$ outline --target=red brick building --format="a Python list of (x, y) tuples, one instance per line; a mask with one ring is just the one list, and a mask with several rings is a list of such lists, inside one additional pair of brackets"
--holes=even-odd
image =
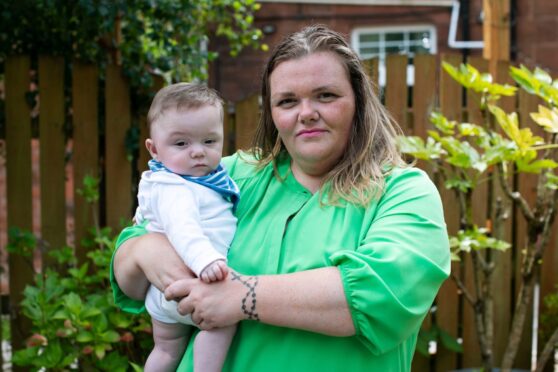
[[(464, 55), (481, 55), (483, 50), (478, 48), (469, 49), (455, 48), (464, 42), (482, 41), (482, 27), (483, 23), (482, 0), (357, 0), (335, 1), (330, 0), (282, 1), (260, 0), (261, 8), (256, 15), (255, 24), (264, 31), (264, 42), (272, 48), (283, 36), (314, 23), (325, 24), (344, 34), (362, 57), (379, 56), (381, 60), (388, 53), (405, 53), (411, 56), (415, 53), (460, 53)], [(530, 66), (539, 66), (558, 76), (558, 16), (558, 0), (511, 0), (510, 25), (511, 43), (510, 48), (512, 61)], [(224, 47), (216, 43), (210, 47), (220, 52), (220, 56), (212, 66), (210, 84), (220, 91), (226, 100), (236, 102), (258, 92), (260, 74), (269, 52), (246, 50), (236, 58), (231, 58)], [(453, 12), (455, 16), (453, 39), (450, 35)]]

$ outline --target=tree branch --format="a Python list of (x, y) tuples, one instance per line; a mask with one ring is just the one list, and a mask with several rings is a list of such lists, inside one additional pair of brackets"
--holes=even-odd
[(470, 305), (474, 307), (476, 303), (476, 301), (468, 290), (463, 282), (452, 272), (451, 275), (452, 280), (454, 281), (458, 288), (462, 293), (467, 301), (468, 303), (469, 301)]
[(534, 219), (534, 215), (525, 199), (521, 196), (520, 192), (516, 191), (512, 191), (509, 185), (504, 176), (505, 172), (504, 172), (502, 164), (498, 164), (498, 178), (503, 189), (505, 193), (513, 202), (519, 206), (524, 216), (529, 223)]
[(552, 354), (553, 350), (557, 347), (558, 343), (558, 328), (556, 328), (554, 332), (550, 338), (546, 343), (542, 351), (538, 360), (535, 372), (542, 372), (549, 358)]

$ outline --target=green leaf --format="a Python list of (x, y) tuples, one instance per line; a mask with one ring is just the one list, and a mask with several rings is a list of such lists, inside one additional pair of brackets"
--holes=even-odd
[(103, 342), (112, 343), (118, 342), (120, 340), (120, 336), (118, 332), (110, 330), (111, 331), (104, 332), (101, 336), (101, 338)]
[(537, 91), (540, 85), (536, 80), (532, 78), (531, 72), (522, 65), (520, 69), (512, 66), (510, 69), (510, 75), (524, 90), (530, 94), (536, 94)]
[(533, 120), (547, 132), (552, 133), (558, 133), (558, 109), (556, 108), (549, 109), (539, 104), (537, 113), (531, 113), (530, 115)]
[(552, 160), (548, 159), (544, 159), (536, 160), (532, 162), (527, 162), (520, 158), (516, 163), (518, 172), (535, 173), (539, 173), (546, 169), (552, 169), (557, 168), (558, 164)]
[(459, 353), (463, 353), (463, 348), (456, 338), (452, 336), (448, 333), (441, 329), (439, 331), (441, 343), (446, 349)]
[(129, 328), (133, 321), (133, 320), (127, 313), (126, 315), (120, 312), (111, 312), (113, 313), (109, 313), (109, 319), (110, 321), (115, 327), (123, 329)]
[(473, 184), (471, 180), (467, 180), (459, 178), (455, 177), (457, 178), (450, 178), (446, 180), (444, 184), (447, 189), (453, 189), (455, 188), (464, 193), (473, 188)]
[(558, 176), (557, 176), (550, 172), (547, 172), (546, 175), (546, 179), (545, 187), (550, 189), (553, 190), (557, 190), (558, 188)]
[(536, 79), (540, 82), (548, 84), (550, 84), (552, 83), (552, 79), (550, 75), (545, 71), (538, 67), (536, 67), (533, 74)]
[(76, 337), (76, 341), (82, 343), (88, 343), (92, 341), (94, 339), (92, 333), (88, 331), (79, 331)]
[(134, 371), (135, 372), (143, 372), (143, 367), (142, 367), (139, 365), (132, 362), (130, 362), (130, 364), (132, 367)]
[(454, 133), (454, 128), (456, 127), (457, 123), (456, 121), (449, 121), (445, 116), (440, 113), (436, 112), (433, 112), (430, 116), (430, 120), (439, 131), (446, 135), (453, 135)]
[(462, 136), (471, 136), (476, 137), (483, 136), (487, 136), (487, 133), (485, 129), (480, 126), (475, 124), (467, 123), (462, 123), (458, 125), (459, 134)]
[(98, 359), (102, 359), (105, 357), (106, 351), (107, 350), (110, 348), (110, 345), (102, 344), (98, 344), (94, 346), (94, 352), (96, 356)]
[(38, 346), (34, 347), (31, 347), (19, 350), (17, 350), (13, 353), (11, 361), (16, 365), (21, 366), (26, 366), (33, 365), (33, 362), (37, 357), (42, 348)]
[(71, 314), (76, 314), (74, 315), (80, 314), (81, 311), (83, 307), (83, 304), (78, 294), (74, 293), (70, 293), (64, 296), (64, 300), (65, 306)]

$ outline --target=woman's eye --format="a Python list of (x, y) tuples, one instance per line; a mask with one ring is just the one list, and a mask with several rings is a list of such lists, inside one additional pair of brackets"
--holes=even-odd
[(284, 107), (288, 107), (293, 106), (296, 102), (296, 100), (292, 98), (285, 98), (287, 99), (283, 99), (277, 102), (277, 106)]
[(325, 92), (319, 94), (318, 98), (323, 101), (329, 101), (333, 100), (338, 97), (337, 96), (336, 94), (329, 92)]

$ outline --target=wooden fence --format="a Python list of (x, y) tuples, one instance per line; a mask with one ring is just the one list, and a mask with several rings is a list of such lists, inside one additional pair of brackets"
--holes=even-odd
[[(72, 63), (71, 79), (64, 79), (68, 71), (60, 58), (40, 56), (37, 63), (40, 110), (38, 121), (38, 137), (32, 130), (31, 108), (25, 97), (29, 96), (32, 62), (28, 56), (15, 56), (5, 62), (5, 139), (0, 138), (0, 149), (5, 148), (5, 157), (0, 162), (0, 206), (7, 205), (0, 210), (0, 243), (5, 249), (7, 225), (34, 231), (56, 248), (68, 243), (74, 245), (79, 259), (83, 260), (86, 251), (78, 244), (92, 222), (89, 208), (77, 191), (85, 175), (102, 176), (105, 191), (98, 211), (104, 223), (117, 231), (121, 228), (121, 220), (130, 220), (134, 203), (134, 170), (144, 170), (148, 155), (143, 145), (146, 134), (145, 119), (132, 112), (128, 85), (118, 66), (109, 65), (104, 73), (105, 79), (101, 85), (98, 66)], [(388, 56), (384, 94), (385, 105), (407, 133), (424, 136), (430, 126), (428, 118), (432, 109), (438, 109), (451, 119), (478, 122), (480, 114), (472, 103), (474, 96), (465, 97), (462, 88), (440, 69), (441, 58), (455, 65), (462, 62), (461, 56), (453, 55), (440, 56), (420, 55), (414, 58), (414, 85), (411, 90), (406, 86), (407, 56)], [(480, 365), (480, 357), (476, 342), (472, 313), (458, 294), (454, 283), (448, 280), (443, 286), (436, 302), (435, 316), (426, 318), (425, 328), (434, 321), (450, 334), (463, 340), (464, 354), (457, 354), (438, 346), (437, 353), (428, 358), (416, 354), (413, 371), (443, 371)], [(512, 211), (511, 222), (504, 232), (506, 239), (514, 243), (514, 249), (497, 255), (496, 312), (496, 361), (501, 355), (511, 318), (513, 301), (517, 290), (513, 284), (518, 276), (518, 248), (525, 239), (524, 222), (519, 214)], [(259, 115), (258, 97), (254, 96), (231, 106), (225, 121), (225, 153), (249, 146)], [(23, 289), (32, 279), (33, 272), (19, 257), (10, 256), (8, 260), (9, 276), (9, 293), (14, 347), (20, 347), (27, 333), (28, 324), (18, 311)], [(547, 251), (541, 281), (543, 295), (553, 290), (558, 278), (551, 268), (558, 266), (557, 241), (553, 238)], [(505, 100), (504, 105), (508, 111), (517, 110), (524, 120), (528, 120), (528, 113), (536, 110), (537, 100), (525, 95)], [(130, 163), (124, 145), (127, 134), (133, 123), (139, 123), (141, 152), (138, 160)], [(458, 211), (452, 194), (440, 188), (446, 211), (446, 218), (451, 234), (458, 229)], [(475, 198), (478, 224), (485, 225), (487, 189), (478, 189)], [(529, 367), (531, 334), (526, 330), (516, 364), (521, 367)], [(532, 182), (526, 178), (518, 180), (520, 189), (532, 196), (534, 191)], [(471, 270), (468, 262), (453, 265), (452, 269), (467, 278)], [(508, 82), (506, 63), (498, 66), (497, 81)], [(473, 57), (468, 61), (482, 71), (487, 71), (487, 61)], [(378, 61), (366, 61), (371, 77), (377, 81)], [(63, 128), (69, 111), (73, 125), (71, 136)], [(34, 175), (32, 164), (37, 163), (40, 176)], [(70, 91), (71, 103), (65, 98), (65, 92)], [(32, 154), (38, 150), (37, 162), (33, 161)], [(64, 81), (70, 81), (70, 87), (64, 87)]]

